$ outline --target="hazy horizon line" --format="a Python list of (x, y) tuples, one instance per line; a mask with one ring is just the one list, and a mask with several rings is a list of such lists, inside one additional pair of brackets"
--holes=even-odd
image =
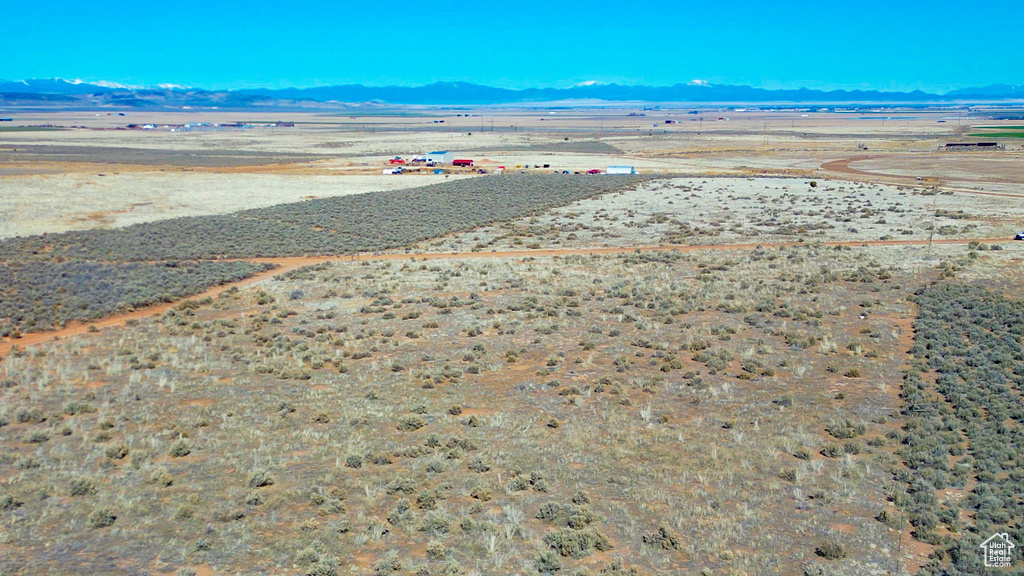
[(371, 83), (347, 80), (326, 80), (319, 83), (303, 82), (261, 82), (253, 83), (241, 82), (226, 84), (196, 84), (164, 81), (152, 82), (114, 81), (103, 79), (94, 80), (78, 77), (51, 76), (7, 80), (0, 78), (0, 82), (27, 83), (34, 80), (58, 80), (74, 84), (87, 84), (113, 89), (183, 89), (213, 91), (272, 90), (303, 90), (341, 86), (361, 86), (367, 88), (420, 88), (438, 84), (465, 84), (509, 91), (544, 90), (566, 90), (577, 88), (608, 86), (659, 88), (671, 88), (679, 86), (709, 87), (722, 86), (742, 87), (770, 91), (784, 91), (809, 90), (825, 92), (838, 91), (871, 91), (883, 93), (911, 93), (917, 91), (939, 95), (952, 91), (970, 88), (982, 88), (995, 85), (1016, 86), (1021, 85), (998, 82), (985, 82), (939, 86), (909, 86), (887, 87), (847, 84), (828, 84), (816, 85), (812, 83), (800, 84), (770, 82), (759, 85), (747, 82), (734, 82), (697, 79), (672, 83), (649, 83), (618, 80), (603, 81), (595, 80), (576, 82), (569, 84), (556, 83), (550, 84), (506, 86), (468, 80), (438, 80), (417, 84)]

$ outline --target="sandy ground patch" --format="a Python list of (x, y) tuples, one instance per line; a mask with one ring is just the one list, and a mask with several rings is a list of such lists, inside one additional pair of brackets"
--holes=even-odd
[(1024, 226), (1020, 213), (1024, 199), (961, 193), (925, 195), (918, 189), (889, 185), (855, 183), (833, 180), (815, 180), (799, 178), (762, 178), (710, 177), (655, 180), (635, 190), (587, 199), (533, 218), (484, 228), (425, 243), (420, 247), (454, 251), (601, 246), (632, 246), (650, 243), (681, 244), (716, 244), (749, 242), (922, 240), (941, 239), (1004, 238), (1010, 243), (1016, 230)]
[(97, 228), (109, 228), (174, 217), (218, 214), (313, 198), (347, 195), (406, 188), (442, 182), (444, 175), (409, 177), (374, 175), (304, 176), (264, 174), (224, 174), (189, 172), (165, 172), (109, 173), (20, 176), (0, 179), (0, 237), (7, 237)]

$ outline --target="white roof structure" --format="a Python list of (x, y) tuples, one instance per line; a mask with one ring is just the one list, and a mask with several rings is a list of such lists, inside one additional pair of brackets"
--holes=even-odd
[(608, 166), (607, 174), (635, 174), (636, 172), (633, 166)]
[(427, 162), (428, 161), (447, 163), (455, 159), (454, 153), (450, 151), (432, 151), (425, 154)]

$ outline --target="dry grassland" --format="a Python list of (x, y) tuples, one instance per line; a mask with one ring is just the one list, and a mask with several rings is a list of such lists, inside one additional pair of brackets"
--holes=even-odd
[(117, 173), (108, 167), (106, 172), (0, 177), (3, 193), (0, 197), (0, 238), (99, 228), (112, 228), (176, 217), (222, 214), (308, 199), (331, 197), (408, 188), (446, 181), (443, 175), (404, 178), (378, 175), (304, 176), (296, 177), (268, 174), (225, 174), (186, 172), (137, 172)]
[[(540, 213), (420, 242), (359, 261), (320, 263), (92, 331), (13, 350), (0, 360), (0, 576), (112, 574), (194, 576), (245, 574), (329, 576), (761, 574), (811, 575), (968, 574), (978, 559), (960, 554), (990, 527), (1021, 533), (1018, 457), (975, 446), (972, 434), (1011, 449), (1020, 426), (1019, 330), (1010, 325), (976, 334), (1007, 346), (966, 360), (1004, 384), (966, 395), (939, 376), (945, 357), (926, 354), (914, 339), (945, 345), (942, 327), (932, 320), (922, 337), (917, 301), (933, 285), (1010, 317), (1020, 308), (1023, 245), (1009, 239), (1024, 227), (1019, 144), (1004, 152), (951, 155), (934, 150), (958, 134), (945, 111), (915, 111), (911, 120), (885, 122), (882, 114), (650, 111), (646, 117), (626, 116), (625, 110), (575, 111), (506, 110), (459, 118), (448, 111), (410, 109), (377, 116), (192, 114), (194, 121), (296, 120), (296, 128), (191, 133), (85, 130), (4, 134), (0, 149), (0, 236), (107, 227), (426, 184), (426, 176), (377, 177), (388, 157), (441, 148), (470, 151), (483, 166), (552, 164), (546, 172), (630, 164), (665, 177)], [(324, 159), (199, 167), (104, 163), (103, 151), (121, 147), (271, 158), (286, 152)], [(183, 115), (142, 113), (132, 118), (36, 113), (18, 121), (109, 128), (126, 121), (181, 122)], [(19, 145), (90, 146), (92, 157), (18, 161), (4, 151)], [(708, 249), (555, 256), (556, 250), (669, 245)], [(965, 318), (930, 295), (924, 301), (932, 317)], [(904, 242), (918, 245), (824, 246), (825, 241)], [(983, 417), (956, 407), (968, 395)], [(405, 252), (433, 253), (436, 260), (410, 258)], [(957, 325), (966, 343), (973, 324)], [(928, 239), (969, 242), (928, 246)]]
[(534, 248), (540, 249), (671, 244), (692, 245), (796, 242), (1011, 238), (1020, 223), (1024, 199), (956, 193), (935, 193), (928, 189), (826, 180), (715, 177), (660, 179), (636, 189), (580, 201), (537, 217), (484, 228), (418, 245), (423, 250), (483, 251)]
[[(218, 572), (278, 573), (338, 564), (342, 570), (412, 573), (534, 573), (543, 562), (596, 571), (619, 560), (644, 572), (798, 572), (823, 562), (813, 550), (834, 541), (849, 555), (828, 569), (843, 574), (885, 573), (897, 557), (895, 533), (876, 521), (895, 460), (885, 436), (897, 418), (899, 374), (912, 313), (894, 270), (853, 249), (797, 248), (724, 255), (654, 255), (509, 261), (336, 264), (295, 271), (254, 291), (228, 293), (208, 304), (184, 305), (156, 320), (39, 348), (3, 362), (7, 483), (4, 492), (22, 505), (5, 516), (5, 543), (14, 552), (3, 568), (14, 575), (53, 564), (55, 573), (106, 571), (103, 551), (119, 541), (118, 564), (127, 574), (209, 565)], [(97, 526), (103, 512), (113, 518), (111, 526)]]

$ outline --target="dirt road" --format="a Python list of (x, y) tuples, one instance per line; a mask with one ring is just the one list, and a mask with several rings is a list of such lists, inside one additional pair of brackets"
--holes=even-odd
[[(414, 260), (458, 260), (494, 258), (511, 259), (581, 255), (598, 255), (670, 251), (691, 252), (706, 251), (751, 250), (761, 247), (766, 249), (810, 245), (802, 242), (782, 242), (778, 243), (753, 243), (690, 245), (669, 245), (550, 249), (485, 252), (361, 254), (345, 256), (269, 258), (251, 259), (251, 261), (275, 264), (276, 268), (237, 282), (214, 287), (188, 298), (197, 299), (217, 296), (233, 287), (244, 288), (302, 267), (328, 262), (348, 262)], [(99, 329), (122, 325), (129, 320), (143, 318), (163, 313), (177, 305), (181, 301), (175, 301), (138, 309), (86, 323), (74, 322), (61, 329), (27, 334), (19, 339), (0, 341), (0, 355), (7, 355), (14, 345), (23, 348), (55, 340), (88, 333), (92, 327)], [(888, 240), (884, 241), (835, 241), (816, 243), (812, 245), (859, 247), (894, 246), (914, 246), (929, 245), (929, 240)], [(931, 243), (943, 245), (965, 245), (975, 241), (988, 243), (1003, 242), (1006, 238), (986, 238), (982, 239), (937, 239)]]
[[(922, 188), (932, 186), (935, 182), (934, 178), (921, 181), (915, 177), (862, 170), (852, 167), (851, 164), (857, 162), (897, 157), (892, 155), (865, 155), (836, 160), (821, 164), (820, 169), (837, 173), (873, 178), (869, 181), (887, 180), (918, 186)], [(947, 186), (940, 186), (940, 190), (967, 194), (1024, 199), (1024, 195), (1007, 193), (982, 191), (973, 189), (955, 188)], [(958, 181), (966, 181), (989, 182), (986, 180), (957, 178)]]

